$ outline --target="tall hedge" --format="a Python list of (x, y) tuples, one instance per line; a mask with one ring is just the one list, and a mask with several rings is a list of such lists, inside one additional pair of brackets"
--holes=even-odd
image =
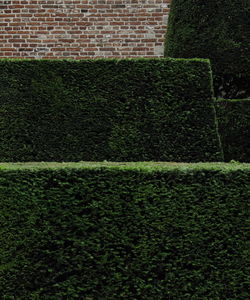
[(0, 243), (0, 298), (4, 300), (11, 299), (29, 300), (34, 299), (94, 299), (106, 299), (110, 300), (125, 299), (161, 300), (190, 299), (197, 300), (206, 299), (243, 300), (248, 299), (247, 278), (248, 241), (247, 228), (247, 207), (249, 199), (250, 166), (233, 165), (232, 167), (222, 164), (209, 166), (199, 165), (182, 165), (162, 166), (158, 164), (133, 166), (125, 165), (109, 167), (98, 164), (93, 167), (82, 164), (69, 169), (65, 163), (60, 167), (23, 167), (18, 164), (0, 169), (0, 222), (1, 226)]
[(214, 76), (214, 82), (216, 95), (226, 98), (246, 98), (250, 96), (250, 45), (249, 41), (250, 37), (249, 27), (250, 11), (250, 4), (249, 0), (218, 0), (214, 1), (192, 0), (172, 0), (165, 45), (165, 56), (176, 57), (190, 58), (194, 57), (207, 58), (211, 59)]
[(52, 61), (36, 60), (0, 60), (0, 161), (100, 161), (105, 160), (122, 161), (158, 160), (173, 161), (217, 161), (222, 159), (217, 130), (215, 124), (214, 104), (212, 99), (211, 70), (208, 60), (160, 59), (109, 59), (98, 60), (69, 61), (63, 60)]
[(216, 102), (216, 109), (218, 121), (218, 126), (225, 158), (225, 162), (226, 161), (234, 160), (244, 162), (250, 162), (250, 99), (246, 99), (242, 100), (220, 100)]

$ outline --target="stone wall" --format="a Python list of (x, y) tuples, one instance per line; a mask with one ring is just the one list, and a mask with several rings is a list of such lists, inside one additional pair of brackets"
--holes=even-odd
[(170, 0), (56, 0), (1, 0), (0, 5), (0, 58), (8, 57), (15, 58), (70, 58), (74, 59), (100, 57), (163, 57), (163, 43), (170, 3)]

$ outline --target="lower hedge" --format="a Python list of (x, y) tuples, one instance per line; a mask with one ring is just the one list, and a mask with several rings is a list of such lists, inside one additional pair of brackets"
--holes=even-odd
[(247, 299), (246, 275), (247, 244), (246, 223), (249, 194), (250, 164), (220, 164), (210, 167), (204, 164), (193, 165), (183, 164), (161, 165), (131, 164), (108, 167), (95, 163), (92, 167), (79, 164), (69, 168), (56, 167), (52, 168), (30, 168), (17, 165), (2, 165), (0, 172), (0, 221), (1, 225), (0, 246), (0, 299), (86, 299), (91, 300), (110, 299), (200, 299)]
[(250, 162), (250, 99), (231, 100), (227, 99), (228, 100), (221, 100), (217, 101), (216, 106), (217, 115), (218, 119), (219, 131), (221, 137), (221, 141), (224, 152), (225, 161), (236, 160), (242, 162)]

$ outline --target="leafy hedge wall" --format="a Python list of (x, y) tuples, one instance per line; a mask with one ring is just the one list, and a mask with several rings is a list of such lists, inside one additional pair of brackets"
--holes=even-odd
[(223, 148), (225, 159), (227, 161), (234, 160), (244, 162), (250, 162), (250, 99), (245, 99), (243, 100), (220, 100), (216, 102), (216, 108), (218, 121), (219, 131)]
[(250, 96), (250, 54), (249, 31), (250, 7), (249, 0), (218, 0), (214, 1), (194, 0), (172, 0), (165, 45), (165, 56), (188, 58), (198, 57), (211, 59), (212, 66), (214, 77), (215, 92), (216, 96), (222, 96), (225, 98), (246, 98)]
[(215, 126), (214, 104), (212, 98), (211, 70), (208, 60), (158, 59), (138, 59), (110, 60), (97, 60), (70, 61), (62, 60), (54, 61), (34, 60), (0, 60), (0, 161), (100, 161), (104, 160), (121, 161), (163, 160), (168, 161), (217, 161), (222, 159), (217, 130)]
[(9, 169), (5, 167), (0, 172), (0, 221), (1, 225), (0, 246), (0, 299), (107, 299), (111, 300), (124, 299), (162, 300), (169, 299), (207, 299), (244, 300), (248, 298), (247, 287), (247, 258), (248, 254), (246, 225), (247, 217), (247, 203), (249, 199), (250, 166), (234, 164), (230, 167), (223, 164), (217, 165), (175, 165), (163, 167), (158, 164), (147, 166), (143, 164), (136, 166), (105, 167), (100, 165), (90, 167), (42, 169), (25, 169), (17, 165)]

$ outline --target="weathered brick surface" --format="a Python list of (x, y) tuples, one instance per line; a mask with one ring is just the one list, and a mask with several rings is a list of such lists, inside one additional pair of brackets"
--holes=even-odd
[(163, 55), (163, 43), (169, 9), (170, 0), (48, 0), (0, 0), (0, 57), (25, 58), (72, 58), (76, 59), (98, 57), (159, 57)]

